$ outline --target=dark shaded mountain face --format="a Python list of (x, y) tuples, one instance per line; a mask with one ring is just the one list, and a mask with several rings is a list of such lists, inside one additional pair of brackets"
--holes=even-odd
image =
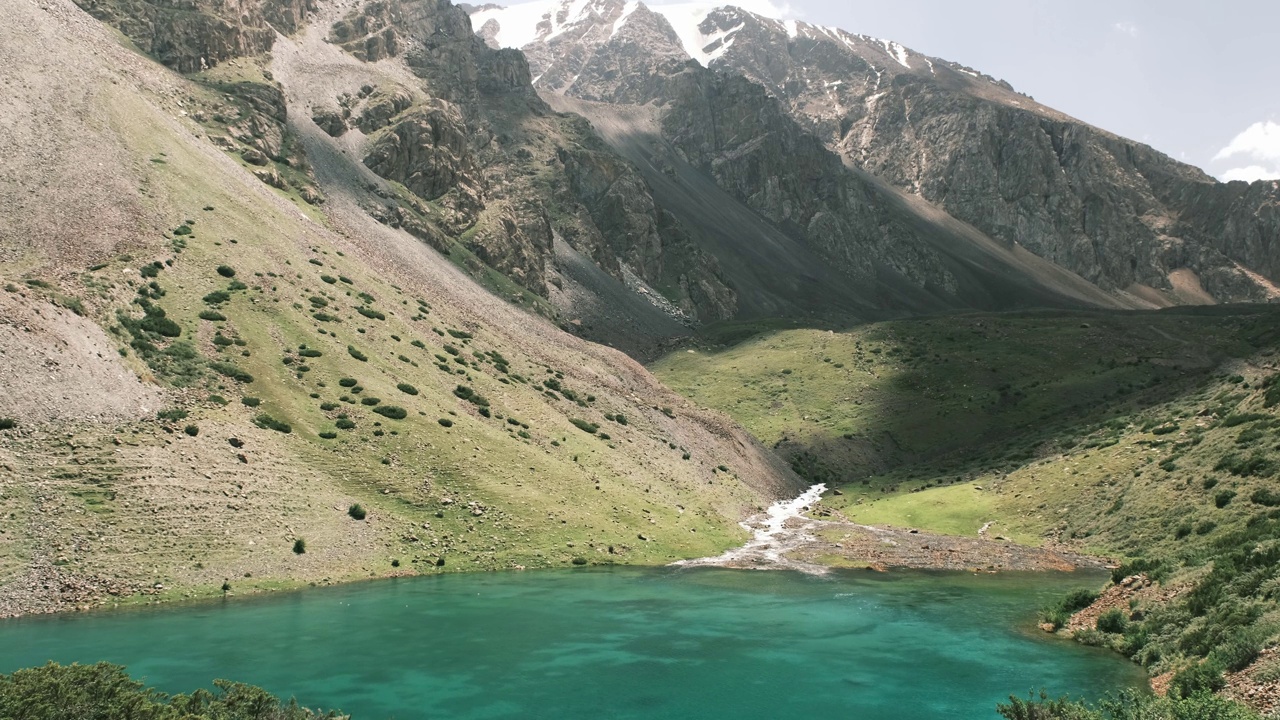
[[(777, 104), (777, 111), (841, 161), (945, 212), (1005, 248), (1022, 248), (1089, 281), (1121, 303), (1138, 306), (1273, 299), (1277, 294), (1280, 190), (1275, 182), (1222, 184), (1143, 145), (1106, 133), (1041, 105), (1005, 83), (958, 64), (925, 56), (892, 42), (798, 22), (773, 20), (736, 8), (648, 7), (619, 0), (594, 0), (588, 3), (546, 3), (544, 21), (533, 31), (502, 27), (513, 11), (477, 9), (472, 17), (480, 35), (493, 45), (522, 41), (540, 91), (616, 105), (654, 103), (662, 108), (664, 135), (732, 186), (722, 163), (734, 164), (749, 152), (743, 134), (715, 136), (725, 155), (708, 157), (709, 116), (698, 117), (685, 76), (716, 73), (744, 79)], [(761, 158), (763, 173), (751, 207), (814, 246), (833, 244), (900, 269), (909, 264), (917, 285), (937, 287), (937, 266), (893, 230), (884, 241), (894, 249), (870, 254), (833, 227), (807, 228), (800, 224), (821, 200), (788, 191), (788, 181), (815, 178), (809, 162), (770, 163)], [(795, 157), (787, 136), (763, 98), (756, 99), (754, 140)], [(838, 217), (864, 236), (870, 228), (866, 211)], [(732, 86), (732, 80), (718, 79), (701, 85)]]

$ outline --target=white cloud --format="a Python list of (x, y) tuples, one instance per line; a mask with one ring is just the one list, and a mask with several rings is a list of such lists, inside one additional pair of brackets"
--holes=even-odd
[(1256, 123), (1238, 135), (1214, 157), (1214, 160), (1222, 160), (1240, 155), (1244, 155), (1257, 159), (1280, 163), (1280, 124), (1270, 121)]
[(1264, 167), (1256, 165), (1251, 166), (1231, 169), (1221, 174), (1220, 179), (1226, 182), (1241, 180), (1247, 182), (1253, 182), (1259, 180), (1275, 180), (1280, 179), (1280, 170), (1270, 170)]
[(1280, 123), (1266, 121), (1255, 123), (1232, 139), (1228, 145), (1220, 150), (1213, 158), (1215, 162), (1241, 158), (1250, 164), (1233, 168), (1221, 173), (1220, 178), (1225, 181), (1238, 180), (1250, 181), (1280, 179)]
[(1134, 38), (1138, 37), (1140, 31), (1137, 25), (1131, 22), (1123, 21), (1114, 23), (1113, 30)]

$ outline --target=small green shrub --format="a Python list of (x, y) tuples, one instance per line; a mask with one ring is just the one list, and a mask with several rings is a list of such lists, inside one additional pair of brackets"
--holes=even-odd
[(306, 544), (304, 538), (297, 538), (293, 545), (293, 553), (300, 555), (306, 553)]
[(437, 422), (442, 426), (448, 428), (454, 425), (453, 421), (447, 418), (440, 418)]
[(470, 339), (474, 337), (472, 333), (451, 329), (447, 329), (448, 334), (453, 337), (459, 339)]
[(339, 379), (338, 383), (341, 387), (350, 388), (355, 386), (359, 383), (357, 379), (348, 377), (343, 378)]
[(1275, 507), (1280, 506), (1280, 493), (1268, 488), (1258, 488), (1249, 496), (1252, 503), (1268, 507)]
[(376, 406), (381, 402), (380, 398), (374, 397), (365, 397), (360, 400), (360, 404), (367, 406)]
[(1101, 632), (1118, 634), (1123, 633), (1127, 625), (1127, 618), (1123, 612), (1117, 608), (1113, 608), (1099, 616), (1095, 624), (1096, 629)]
[(1218, 664), (1228, 671), (1237, 672), (1251, 665), (1261, 654), (1262, 645), (1258, 638), (1247, 632), (1237, 634), (1222, 642), (1212, 650), (1209, 657), (1210, 661)]
[(194, 425), (187, 425), (184, 429), (184, 433), (189, 436), (194, 437), (199, 434), (199, 430), (198, 426)]
[(597, 434), (599, 427), (597, 424), (584, 420), (576, 418), (571, 418), (570, 422), (581, 430), (589, 434)]
[(16, 420), (8, 417), (0, 418), (0, 430), (10, 430), (16, 428), (18, 424)]
[(1269, 477), (1275, 474), (1276, 468), (1276, 463), (1262, 454), (1254, 454), (1246, 459), (1234, 454), (1230, 454), (1220, 459), (1214, 469), (1216, 471), (1225, 471), (1240, 477)]
[(362, 362), (367, 362), (368, 358), (366, 355), (352, 345), (348, 345), (348, 352), (351, 357)]
[(1214, 503), (1217, 508), (1225, 508), (1237, 494), (1234, 490), (1222, 490), (1214, 495)]
[(320, 277), (321, 280), (327, 284), (335, 284), (337, 281), (337, 279), (333, 277), (323, 273)]
[(255, 380), (253, 376), (231, 363), (220, 361), (209, 362), (209, 368), (224, 376), (235, 380), (242, 383), (251, 383)]
[(292, 433), (292, 429), (289, 424), (274, 418), (268, 414), (262, 413), (257, 416), (254, 420), (255, 425), (265, 429), (269, 429), (286, 434)]
[(242, 404), (248, 407), (254, 408), (258, 407), (261, 403), (261, 398), (246, 396), (241, 399)]
[(201, 299), (204, 303), (212, 305), (219, 305), (227, 302), (232, 298), (228, 292), (221, 290), (217, 290), (206, 295)]
[(389, 405), (381, 405), (374, 408), (373, 412), (388, 418), (396, 420), (402, 420), (406, 418), (408, 414), (405, 409), (397, 406)]
[(363, 306), (356, 308), (356, 312), (367, 318), (379, 320), (385, 320), (386, 318), (385, 314), (379, 311)]
[(335, 423), (335, 425), (338, 429), (347, 430), (354, 429), (357, 425), (348, 418), (339, 418)]
[(323, 355), (322, 351), (306, 348), (300, 348), (297, 353), (299, 356), (309, 358), (317, 358)]
[(201, 311), (199, 314), (199, 318), (203, 320), (217, 322), (224, 321), (227, 319), (225, 315), (215, 310), (210, 310), (206, 309)]
[(216, 272), (221, 276), (225, 278), (231, 278), (235, 276), (236, 272), (234, 269), (227, 265), (221, 265), (216, 268)]
[(412, 385), (403, 382), (397, 384), (397, 389), (406, 394), (413, 396), (419, 395), (418, 389)]
[(185, 419), (189, 414), (187, 410), (179, 408), (173, 408), (156, 413), (159, 420), (175, 421)]
[(488, 400), (469, 387), (464, 385), (457, 385), (453, 392), (455, 396), (461, 399), (466, 400), (480, 407), (486, 407), (490, 404)]
[(363, 520), (367, 517), (367, 512), (359, 503), (353, 504), (348, 508), (348, 515), (355, 520)]
[(166, 337), (175, 338), (181, 336), (182, 332), (181, 326), (165, 316), (163, 310), (154, 306), (140, 323), (141, 329)]
[(323, 431), (318, 434), (320, 438), (328, 440), (336, 439), (338, 436), (337, 432), (331, 431)]
[(1223, 667), (1215, 661), (1206, 660), (1184, 669), (1176, 674), (1171, 681), (1169, 693), (1176, 698), (1190, 698), (1206, 693), (1213, 693), (1225, 687), (1225, 680), (1222, 675)]
[(1223, 418), (1220, 424), (1224, 427), (1235, 427), (1247, 423), (1256, 422), (1262, 420), (1269, 420), (1270, 416), (1266, 414), (1256, 413), (1249, 413), (1237, 414), (1233, 413)]
[(1042, 620), (1050, 624), (1056, 629), (1064, 626), (1073, 614), (1087, 607), (1097, 599), (1099, 593), (1086, 589), (1080, 589), (1069, 594), (1055, 605), (1041, 611)]

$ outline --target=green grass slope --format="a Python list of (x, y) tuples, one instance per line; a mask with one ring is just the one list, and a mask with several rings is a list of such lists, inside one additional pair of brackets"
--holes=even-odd
[(793, 329), (767, 334), (735, 346), (683, 350), (664, 359), (654, 369), (661, 378), (698, 401), (726, 410), (761, 438), (788, 453), (797, 470), (840, 490), (823, 501), (853, 521), (1033, 543), (1053, 542), (1123, 559), (1114, 578), (1145, 571), (1166, 590), (1136, 596), (1111, 619), (1079, 634), (1085, 640), (1114, 647), (1159, 673), (1176, 673), (1188, 691), (1222, 686), (1224, 671), (1275, 678), (1277, 665), (1268, 648), (1280, 637), (1280, 563), (1276, 562), (1280, 530), (1280, 377), (1275, 356), (1280, 339), (1280, 313), (1265, 306), (1133, 313), (969, 315), (880, 324), (841, 333)]
[[(90, 62), (71, 52), (23, 59), (2, 72), (26, 78), (35, 103), (50, 83), (76, 77), (77, 103), (95, 112), (51, 129), (84, 135), (121, 162), (109, 169), (114, 183), (136, 189), (115, 205), (68, 206), (43, 233), (4, 237), (0, 274), (4, 305), (22, 311), (22, 326), (0, 334), (5, 358), (35, 357), (40, 371), (1, 372), (0, 505), (9, 519), (0, 538), (0, 613), (43, 611), (109, 601), (237, 592), (394, 574), (618, 562), (655, 563), (714, 553), (741, 541), (740, 516), (794, 489), (800, 481), (726, 417), (691, 407), (622, 354), (574, 338), (481, 288), (444, 258), (404, 232), (340, 217), (341, 198), (319, 209), (255, 179), (239, 156), (220, 151), (182, 110), (207, 91), (112, 43), (106, 31), (61, 2), (51, 13), (29, 8), (34, 42), (103, 48)], [(59, 341), (85, 321), (96, 346)], [(56, 154), (42, 157), (52, 177), (78, 162)], [(71, 228), (95, 241), (67, 252)], [(23, 192), (21, 174), (7, 177), (4, 192)], [(49, 403), (22, 402), (34, 392)]]

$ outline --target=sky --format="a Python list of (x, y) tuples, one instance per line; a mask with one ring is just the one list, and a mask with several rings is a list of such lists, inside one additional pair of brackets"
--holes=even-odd
[(959, 62), (1001, 79), (1044, 104), (1102, 128), (1148, 144), (1177, 159), (1196, 165), (1224, 180), (1280, 179), (1280, 0), (970, 0), (725, 0), (725, 4), (752, 5), (759, 12), (830, 26), (899, 42), (920, 53)]

